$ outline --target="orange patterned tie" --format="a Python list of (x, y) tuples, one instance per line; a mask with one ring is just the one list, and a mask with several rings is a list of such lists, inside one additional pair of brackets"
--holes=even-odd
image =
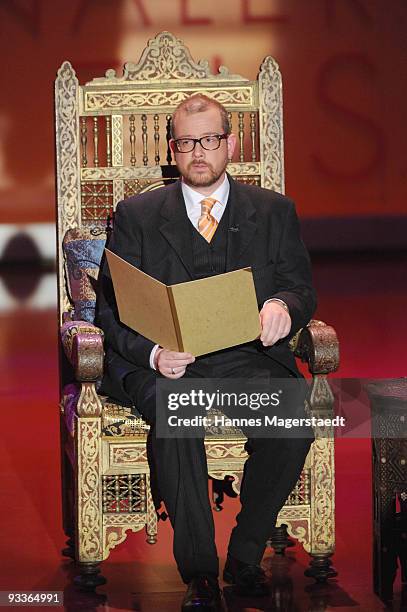
[(209, 197), (201, 201), (201, 215), (198, 221), (198, 230), (208, 243), (210, 243), (218, 225), (217, 221), (211, 214), (212, 208), (217, 201), (216, 199)]

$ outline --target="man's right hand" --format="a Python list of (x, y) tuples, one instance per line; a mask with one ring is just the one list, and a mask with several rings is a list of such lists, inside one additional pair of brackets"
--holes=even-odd
[(162, 347), (158, 348), (154, 357), (155, 365), (156, 369), (164, 376), (171, 379), (177, 379), (182, 377), (185, 373), (187, 365), (195, 361), (195, 357), (189, 353), (171, 351)]

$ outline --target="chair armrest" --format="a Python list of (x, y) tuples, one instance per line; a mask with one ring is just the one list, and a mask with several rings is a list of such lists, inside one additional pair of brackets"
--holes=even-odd
[(304, 362), (307, 362), (310, 373), (314, 375), (331, 373), (336, 371), (339, 366), (339, 343), (334, 328), (321, 321), (312, 320), (308, 325), (300, 331), (294, 347), (294, 354)]
[(61, 339), (65, 354), (75, 371), (75, 376), (78, 381), (88, 382), (95, 381), (102, 376), (104, 352), (103, 347), (103, 331), (99, 328), (92, 324), (84, 321), (66, 321), (61, 328)]

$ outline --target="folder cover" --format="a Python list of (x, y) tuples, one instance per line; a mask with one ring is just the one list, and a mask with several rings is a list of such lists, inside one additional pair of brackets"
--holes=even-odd
[(257, 300), (251, 268), (246, 268), (206, 278), (168, 286), (148, 275), (107, 249), (106, 255), (111, 275), (121, 322), (159, 345), (174, 351), (189, 352), (196, 356), (212, 352), (251, 341), (259, 337), (261, 330)]

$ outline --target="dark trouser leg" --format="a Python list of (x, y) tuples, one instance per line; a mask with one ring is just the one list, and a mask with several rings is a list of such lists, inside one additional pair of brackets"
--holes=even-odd
[(137, 372), (128, 375), (125, 382), (126, 390), (149, 425), (153, 428), (151, 441), (157, 472), (158, 485), (174, 530), (174, 556), (183, 581), (188, 583), (192, 577), (198, 574), (218, 575), (218, 560), (215, 543), (214, 524), (208, 496), (208, 482), (206, 456), (202, 438), (158, 438), (155, 434), (156, 406), (155, 399), (155, 385), (156, 377), (154, 373), (146, 371), (141, 373)]
[(250, 564), (258, 564), (263, 556), (267, 540), (275, 523), (278, 513), (295, 485), (301, 473), (312, 439), (278, 438), (265, 439), (261, 438), (252, 438), (249, 442), (251, 453), (245, 465), (240, 497), (242, 508), (237, 517), (237, 524), (232, 533), (229, 545), (229, 553), (237, 559)]
[[(294, 487), (300, 475), (312, 440), (312, 430), (306, 428), (304, 438), (286, 437), (263, 438), (259, 437), (250, 437), (250, 432), (245, 432), (249, 439), (247, 445), (249, 456), (245, 465), (240, 497), (241, 510), (236, 519), (237, 524), (232, 531), (229, 546), (229, 553), (238, 560), (251, 564), (258, 564), (263, 556), (267, 540), (275, 523), (278, 513)], [(251, 355), (240, 353), (235, 355), (232, 364), (224, 364), (224, 370), (229, 369), (225, 375), (232, 376), (240, 375), (249, 380), (264, 379), (273, 389), (276, 379), (287, 380), (284, 393), (286, 417), (305, 417), (303, 405), (306, 389), (297, 385), (297, 379), (283, 366), (275, 362), (263, 354)]]

